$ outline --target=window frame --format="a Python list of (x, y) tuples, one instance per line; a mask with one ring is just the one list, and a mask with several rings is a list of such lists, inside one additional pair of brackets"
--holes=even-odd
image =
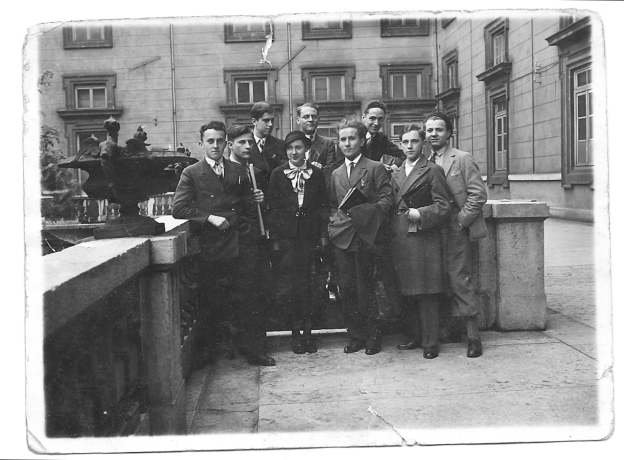
[[(304, 85), (304, 99), (307, 101), (314, 101), (318, 103), (339, 103), (353, 101), (354, 94), (353, 83), (355, 76), (355, 65), (349, 65), (345, 66), (301, 66), (302, 78)], [(314, 91), (314, 79), (321, 77), (330, 77), (332, 76), (339, 76), (343, 77), (344, 85), (343, 84), (344, 99), (339, 100), (316, 101)]]
[[(495, 174), (500, 171), (508, 171), (508, 155), (509, 133), (508, 102), (505, 95), (491, 100), (492, 109), (493, 143), (493, 170)], [(504, 101), (505, 106), (504, 110), (497, 110), (496, 105)], [(502, 150), (498, 150), (499, 140), (500, 136), (502, 139)], [(499, 123), (502, 119), (502, 134), (499, 130)]]
[[(90, 23), (75, 23), (63, 27), (63, 35), (64, 49), (77, 49), (100, 48), (109, 48), (113, 47), (113, 43), (112, 26), (104, 24)], [(75, 30), (76, 26), (81, 27), (97, 26), (103, 28), (103, 39), (97, 40), (77, 40), (75, 37)]]
[[(572, 145), (573, 151), (572, 156), (574, 168), (583, 167), (594, 166), (593, 159), (593, 135), (592, 120), (594, 115), (592, 109), (591, 96), (594, 91), (591, 80), (580, 89), (577, 86), (577, 75), (582, 72), (589, 72), (590, 76), (592, 68), (591, 63), (571, 71), (571, 100), (572, 116), (571, 131), (573, 134), (573, 140)], [(578, 128), (579, 124), (578, 105), (578, 95), (585, 95), (585, 108), (586, 112), (584, 117), (585, 121), (586, 145), (585, 149), (587, 159), (585, 163), (579, 162), (579, 149)]]
[(266, 41), (266, 36), (270, 35), (273, 30), (273, 40), (275, 40), (275, 36), (270, 19), (265, 19), (261, 21), (264, 23), (264, 27), (263, 31), (247, 32), (234, 32), (234, 25), (243, 23), (248, 24), (255, 22), (261, 22), (259, 21), (248, 21), (226, 22), (224, 25), (224, 42), (227, 43), (254, 42), (262, 42)]
[(342, 23), (340, 28), (325, 28), (312, 29), (312, 21), (302, 21), (302, 40), (340, 39), (348, 39), (352, 38), (352, 20), (340, 18), (341, 23)]
[[(312, 93), (312, 97), (311, 101), (316, 103), (321, 102), (334, 102), (345, 101), (346, 95), (346, 86), (345, 75), (335, 75), (316, 75), (311, 77)], [(331, 98), (331, 94), (330, 79), (336, 77), (340, 78), (340, 83), (341, 97), (337, 99)], [(317, 80), (319, 80), (323, 78), (326, 82), (327, 99), (317, 99)]]
[[(116, 74), (98, 74), (96, 75), (67, 75), (63, 76), (63, 85), (66, 99), (65, 110), (59, 111), (61, 116), (73, 113), (81, 115), (89, 113), (95, 114), (106, 113), (111, 113), (111, 109), (116, 109), (115, 104), (115, 100)], [(106, 107), (102, 107), (78, 108), (77, 93), (77, 89), (86, 88), (96, 88), (98, 87), (104, 87), (105, 91)]]
[(420, 22), (416, 25), (404, 25), (398, 26), (389, 24), (391, 20), (398, 19), (396, 17), (381, 18), (380, 23), (381, 37), (413, 36), (428, 36), (430, 33), (430, 21), (428, 18), (414, 17), (409, 17), (401, 16), (400, 19), (415, 19)]
[[(510, 62), (508, 53), (509, 41), (509, 18), (498, 18), (484, 27), (484, 34), (486, 58), (486, 69), (490, 69), (498, 65)], [(500, 60), (497, 60), (495, 56), (495, 45), (494, 41), (497, 36), (502, 36), (504, 42)]]
[[(267, 79), (246, 79), (242, 78), (240, 79), (235, 79), (233, 83), (234, 89), (234, 99), (236, 104), (253, 104), (257, 102), (264, 101), (268, 100), (268, 88)], [(250, 101), (246, 102), (241, 102), (239, 96), (239, 84), (248, 82), (249, 86)], [(255, 101), (254, 98), (255, 92), (253, 83), (262, 81), (263, 85), (263, 93), (262, 97), (259, 101)]]
[(545, 38), (549, 45), (558, 47), (561, 88), (562, 111), (561, 116), (561, 184), (563, 188), (568, 189), (578, 186), (586, 186), (593, 187), (594, 174), (594, 165), (577, 165), (575, 161), (576, 150), (575, 145), (574, 110), (575, 100), (573, 79), (575, 72), (587, 67), (593, 67), (591, 43), (591, 17), (587, 16), (578, 18), (574, 17), (572, 22), (569, 17), (563, 16), (560, 22), (561, 29), (552, 35)]
[[(402, 63), (398, 64), (380, 64), (380, 76), (382, 80), (382, 96), (384, 101), (417, 101), (431, 98), (431, 91), (432, 65), (429, 63)], [(420, 90), (417, 89), (417, 95), (420, 94), (420, 97), (412, 98), (393, 98), (392, 89), (392, 77), (396, 75), (405, 75), (408, 74), (420, 74)]]
[[(495, 86), (488, 84), (486, 90), (486, 114), (487, 118), (486, 131), (487, 182), (489, 187), (497, 185), (501, 185), (505, 188), (509, 188), (509, 167), (510, 163), (509, 158), (510, 154), (509, 147), (510, 136), (509, 127), (509, 114), (512, 113), (510, 109), (509, 86), (508, 79), (504, 79)], [(505, 132), (503, 138), (503, 148), (502, 155), (504, 156), (502, 165), (498, 162), (497, 155), (497, 137), (498, 133), (497, 118), (497, 114), (495, 110), (495, 105), (501, 101), (505, 101), (505, 119), (504, 123)]]

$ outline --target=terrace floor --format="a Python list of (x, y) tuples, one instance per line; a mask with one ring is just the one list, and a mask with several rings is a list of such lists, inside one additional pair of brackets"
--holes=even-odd
[[(475, 443), (596, 439), (608, 436), (612, 419), (612, 393), (610, 333), (601, 340), (598, 331), (605, 327), (610, 331), (609, 305), (600, 294), (609, 286), (596, 285), (594, 225), (547, 218), (545, 225), (545, 281), (548, 304), (547, 330), (543, 331), (507, 332), (483, 331), (484, 356), (477, 359), (467, 359), (465, 344), (443, 344), (438, 359), (423, 360), (422, 350), (398, 351), (395, 347), (401, 337), (397, 335), (385, 335), (382, 353), (367, 357), (363, 352), (347, 355), (341, 350), (348, 341), (344, 332), (319, 334), (317, 354), (296, 355), (290, 351), (290, 336), (271, 336), (268, 341), (269, 352), (277, 361), (277, 366), (267, 368), (248, 365), (242, 356), (232, 360), (225, 358), (192, 374), (187, 383), (187, 425), (189, 435), (206, 435), (206, 449), (276, 448)], [(604, 314), (597, 315), (597, 304)]]

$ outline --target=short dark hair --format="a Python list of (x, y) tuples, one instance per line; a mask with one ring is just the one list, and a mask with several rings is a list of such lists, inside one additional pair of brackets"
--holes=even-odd
[(343, 119), (338, 126), (338, 138), (340, 130), (350, 128), (356, 128), (357, 132), (360, 139), (365, 139), (367, 134), (368, 130), (365, 125), (361, 122), (357, 120), (353, 119)]
[(252, 131), (249, 127), (245, 126), (237, 125), (232, 127), (227, 130), (227, 140), (232, 142), (236, 139), (242, 136), (247, 134), (251, 134), (253, 135)]
[(203, 135), (206, 130), (211, 129), (219, 131), (223, 131), (223, 132), (225, 136), (227, 132), (225, 124), (222, 122), (217, 120), (213, 120), (201, 126), (199, 131), (200, 133), (200, 141), (203, 141)]
[(274, 114), (274, 108), (268, 103), (263, 101), (255, 104), (252, 106), (250, 114), (252, 119), (259, 120), (264, 113)]
[(311, 108), (316, 110), (318, 116), (319, 114), (319, 108), (317, 104), (316, 103), (312, 103), (308, 102), (303, 104), (302, 105), (297, 107), (297, 116), (300, 117), (301, 115), (301, 109), (305, 107)]
[(364, 114), (367, 114), (369, 110), (374, 108), (378, 108), (384, 111), (384, 115), (388, 112), (387, 107), (385, 103), (379, 100), (370, 100), (366, 105), (364, 109)]
[(399, 140), (402, 140), (403, 135), (408, 133), (409, 132), (413, 131), (417, 131), (419, 136), (423, 142), (425, 139), (425, 133), (423, 129), (417, 125), (413, 124), (408, 124), (410, 125), (404, 125), (401, 131), (400, 135)]
[(454, 128), (452, 120), (445, 113), (439, 112), (434, 112), (430, 114), (429, 114), (425, 120), (425, 124), (428, 120), (440, 120), (444, 121), (447, 130), (450, 133), (448, 139), (452, 138)]

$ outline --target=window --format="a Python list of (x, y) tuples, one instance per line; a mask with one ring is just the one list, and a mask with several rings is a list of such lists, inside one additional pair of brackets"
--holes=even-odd
[(254, 103), (267, 100), (266, 85), (266, 80), (238, 80), (235, 82), (236, 88), (236, 104), (242, 104)]
[(496, 65), (506, 60), (505, 45), (505, 34), (501, 32), (497, 34), (492, 37), (493, 55), (493, 65)]
[(458, 70), (458, 52), (456, 48), (442, 57), (442, 74), (443, 72), (442, 83), (443, 89), (446, 90), (459, 87)]
[(573, 76), (574, 92), (574, 100), (573, 104), (574, 108), (574, 157), (576, 166), (584, 166), (593, 165), (593, 139), (592, 120), (593, 116), (592, 91), (591, 87), (592, 79), (591, 68), (587, 67), (574, 72)]
[(421, 85), (422, 87), (422, 75), (419, 73), (410, 73), (406, 74), (391, 74), (391, 86), (390, 90), (392, 99), (401, 99), (420, 98), (422, 95)]
[(106, 92), (106, 88), (97, 86), (96, 87), (82, 86), (75, 86), (75, 93), (76, 109), (105, 108), (107, 107)]
[(246, 42), (265, 41), (267, 36), (272, 34), (273, 30), (270, 21), (253, 21), (251, 22), (246, 22), (226, 23), (224, 26), (224, 40), (226, 43), (233, 42)]
[(302, 67), (302, 79), (304, 83), (304, 94), (305, 100), (319, 102), (344, 101), (353, 101), (353, 81), (355, 77), (355, 66), (333, 66), (331, 67)]
[(561, 17), (560, 30), (545, 39), (549, 45), (558, 47), (559, 61), (561, 72), (562, 118), (561, 131), (562, 140), (561, 163), (562, 185), (566, 189), (578, 186), (589, 186), (593, 184), (594, 151), (593, 126), (594, 121), (592, 77), (591, 18), (587, 16), (583, 17), (566, 15)]
[(380, 75), (382, 79), (382, 92), (384, 100), (422, 99), (431, 97), (429, 89), (429, 83), (431, 79), (431, 64), (386, 64), (380, 66)]
[(508, 62), (507, 41), (509, 25), (507, 18), (500, 18), (491, 22), (484, 28), (486, 59), (486, 68), (488, 69), (503, 63)]
[[(297, 102), (297, 105), (312, 101), (318, 104), (320, 110), (321, 126), (327, 133), (331, 132), (331, 138), (336, 140), (335, 126), (344, 118), (357, 117), (361, 116), (361, 102), (354, 100), (355, 65), (347, 66), (302, 66), (301, 71), (301, 76), (303, 83), (303, 102)], [(321, 130), (322, 135), (326, 135)]]
[(337, 127), (334, 125), (320, 124), (317, 128), (317, 133), (333, 141), (336, 141), (338, 136)]
[(459, 130), (459, 120), (458, 116), (454, 113), (448, 113), (447, 111), (447, 115), (451, 120), (453, 124), (453, 135), (450, 140), (450, 146), (454, 148), (459, 148), (459, 140), (458, 136)]
[(507, 132), (507, 104), (505, 99), (498, 99), (493, 101), (494, 134), (494, 169), (497, 171), (507, 171), (507, 143), (508, 139)]
[(320, 76), (312, 78), (313, 92), (313, 100), (316, 102), (345, 100), (345, 80), (344, 75), (335, 75), (333, 76)]
[(84, 24), (80, 23), (64, 27), (63, 32), (65, 49), (100, 48), (109, 48), (113, 46), (112, 41), (112, 27), (100, 24)]
[(66, 98), (66, 110), (58, 112), (63, 116), (63, 113), (75, 111), (82, 112), (103, 113), (108, 114), (113, 113), (108, 109), (115, 109), (115, 105), (114, 88), (116, 84), (116, 75), (111, 74), (107, 75), (71, 75), (63, 77), (63, 82)]
[(334, 17), (328, 19), (326, 18), (320, 17), (311, 21), (304, 21), (302, 24), (302, 39), (306, 40), (321, 39), (329, 39), (352, 38), (352, 24), (350, 20), (346, 20)]
[(268, 69), (262, 66), (249, 68), (224, 68), (224, 80), (226, 91), (226, 104), (219, 107), (225, 118), (226, 126), (241, 125), (247, 126), (251, 124), (250, 110), (254, 103), (264, 101), (269, 103), (274, 107), (276, 118), (276, 123), (273, 134), (277, 135), (279, 128), (279, 119), (283, 105), (276, 103), (276, 91), (277, 69)]
[(116, 74), (106, 74), (104, 75), (63, 75), (63, 84), (66, 100), (64, 109), (57, 112), (65, 121), (65, 129), (68, 141), (68, 157), (76, 155), (82, 143), (93, 134), (101, 141), (105, 139), (106, 133), (103, 129), (103, 122), (111, 116), (117, 119), (122, 115), (123, 110), (115, 105)]
[(429, 19), (408, 17), (401, 16), (403, 17), (394, 17), (380, 20), (381, 35), (382, 37), (403, 36), (424, 36), (429, 35)]

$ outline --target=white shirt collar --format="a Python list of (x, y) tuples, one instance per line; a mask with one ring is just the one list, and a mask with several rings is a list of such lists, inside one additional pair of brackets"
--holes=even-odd
[(265, 140), (263, 141), (266, 142), (266, 138), (260, 138), (255, 135), (255, 134), (254, 132), (255, 143), (259, 145), (261, 140)]
[(352, 163), (355, 165), (357, 165), (358, 162), (362, 156), (362, 154), (359, 154), (354, 160), (350, 160), (346, 158), (345, 159), (345, 165), (348, 166)]
[(437, 151), (436, 151), (432, 149), (432, 153), (435, 152), (437, 156), (438, 155), (444, 155), (444, 154), (448, 148), (449, 147), (448, 144), (441, 149)]
[(308, 162), (304, 161), (303, 165), (299, 167), (296, 166), (292, 164), (293, 163), (289, 160), (288, 162), (290, 169), (306, 169), (307, 163)]
[[(213, 170), (216, 162), (212, 159), (206, 156), (204, 157), (209, 166), (210, 166)], [(222, 156), (218, 163), (223, 167), (223, 158)]]

